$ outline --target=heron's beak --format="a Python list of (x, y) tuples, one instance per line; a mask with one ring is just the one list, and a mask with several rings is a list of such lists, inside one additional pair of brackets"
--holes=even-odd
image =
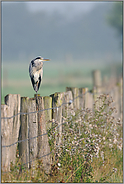
[(42, 58), (42, 61), (45, 62), (49, 62), (50, 60), (51, 59)]

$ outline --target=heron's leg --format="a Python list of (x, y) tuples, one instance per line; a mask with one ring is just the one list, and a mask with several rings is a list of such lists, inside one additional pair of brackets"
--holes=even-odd
[(36, 105), (38, 103), (37, 94), (37, 90), (36, 93)]

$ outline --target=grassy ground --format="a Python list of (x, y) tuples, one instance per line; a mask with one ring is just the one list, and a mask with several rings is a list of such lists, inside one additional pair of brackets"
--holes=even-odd
[[(100, 69), (102, 71), (102, 75), (106, 75), (109, 76), (111, 67), (104, 64), (104, 62), (88, 62), (82, 63), (84, 62), (66, 63), (60, 63), (54, 62), (50, 61), (52, 62), (46, 63), (44, 65), (44, 71), (42, 84), (38, 92), (42, 96), (47, 96), (56, 92), (63, 92), (67, 86), (74, 87), (88, 87), (90, 90), (92, 87), (92, 70), (96, 69)], [(23, 96), (33, 97), (35, 93), (34, 92), (29, 76), (29, 71), (28, 66), (29, 68), (29, 63), (23, 63), (19, 62), (21, 63), (3, 63), (2, 66), (2, 98), (2, 103), (4, 103), (4, 97), (8, 94), (19, 94)], [(118, 66), (119, 70), (121, 69)]]

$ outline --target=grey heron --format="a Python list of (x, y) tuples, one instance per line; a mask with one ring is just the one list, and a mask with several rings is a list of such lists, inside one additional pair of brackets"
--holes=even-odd
[(29, 69), (29, 73), (33, 87), (37, 94), (38, 89), (39, 91), (40, 84), (42, 80), (43, 74), (43, 64), (45, 61), (49, 61), (51, 59), (47, 59), (40, 57), (42, 56), (39, 56), (37, 57), (30, 62)]

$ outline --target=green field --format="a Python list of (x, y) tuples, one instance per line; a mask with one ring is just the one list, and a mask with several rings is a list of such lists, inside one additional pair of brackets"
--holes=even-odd
[[(100, 61), (92, 62), (87, 61), (85, 62), (80, 62), (78, 61), (74, 63), (54, 62), (50, 61), (52, 62), (46, 63), (44, 64), (44, 68), (43, 79), (42, 84), (38, 92), (41, 96), (48, 96), (56, 92), (63, 92), (67, 86), (74, 87), (88, 87), (90, 90), (92, 87), (92, 71), (96, 69), (100, 69), (102, 73), (102, 76), (106, 75), (109, 77), (112, 70), (110, 65), (105, 65), (104, 62)], [(30, 63), (20, 63), (22, 62), (15, 63), (11, 62), (9, 63), (3, 62), (2, 65), (2, 89), (1, 102), (4, 103), (4, 97), (8, 94), (19, 94), (23, 96), (33, 97), (35, 93), (32, 86), (29, 76), (29, 70), (28, 72), (29, 64)], [(115, 63), (114, 68), (118, 71), (116, 72), (121, 73), (121, 65)]]

